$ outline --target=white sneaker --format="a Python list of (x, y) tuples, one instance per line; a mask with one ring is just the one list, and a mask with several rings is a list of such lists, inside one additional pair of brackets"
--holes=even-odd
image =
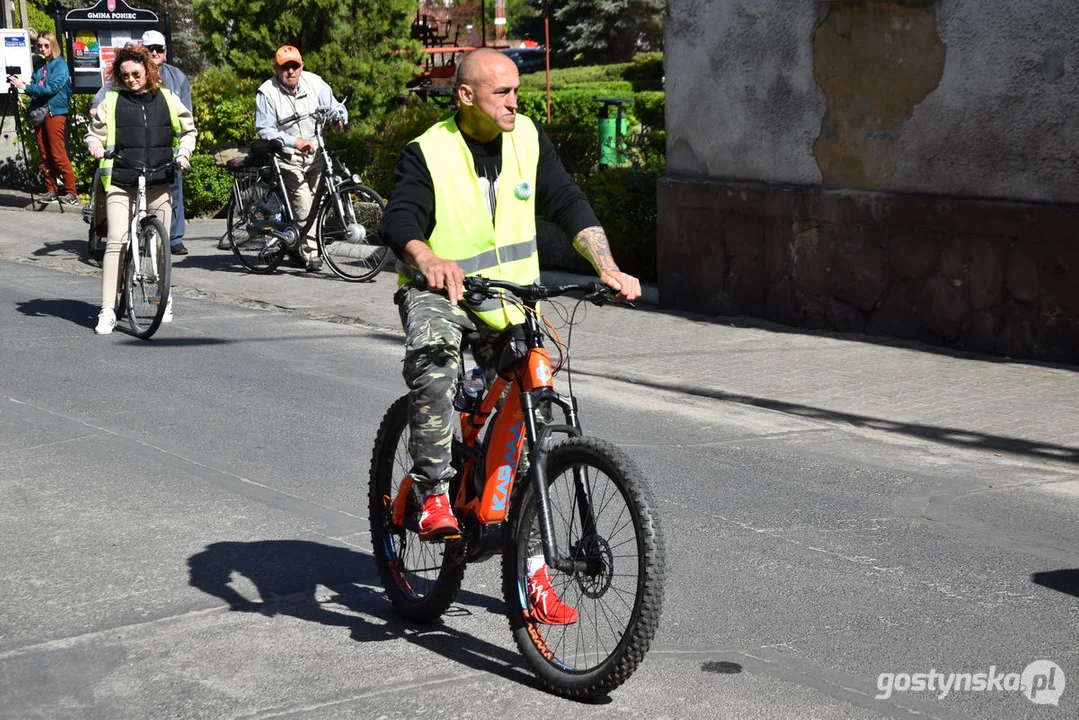
[(112, 333), (117, 321), (115, 311), (111, 308), (103, 308), (99, 314), (98, 323), (95, 329), (95, 333), (101, 335), (106, 335)]
[(171, 293), (167, 300), (166, 306), (164, 314), (162, 318), (162, 323), (169, 323), (173, 321), (173, 301)]

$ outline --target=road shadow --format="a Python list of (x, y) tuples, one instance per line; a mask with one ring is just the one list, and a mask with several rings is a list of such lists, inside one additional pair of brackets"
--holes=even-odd
[(83, 327), (93, 328), (96, 324), (100, 306), (85, 301), (72, 299), (43, 299), (40, 298), (17, 303), (17, 311), (29, 317), (52, 317), (65, 320)]
[[(51, 317), (65, 320), (82, 327), (95, 328), (101, 306), (84, 301), (72, 299), (40, 299), (18, 302), (16, 307), (17, 311), (29, 317), (44, 318)], [(133, 346), (203, 346), (228, 344), (230, 340), (208, 337), (192, 337), (178, 338), (162, 337), (155, 334), (149, 342), (134, 336), (127, 327), (125, 319), (121, 315), (113, 333), (127, 336), (126, 340)]]
[(32, 251), (31, 255), (35, 257), (59, 259), (74, 257), (84, 264), (94, 267), (100, 267), (100, 263), (91, 259), (89, 255), (88, 239), (69, 239), (57, 241), (47, 241), (40, 247)]
[(1073, 568), (1035, 573), (1031, 575), (1031, 580), (1037, 585), (1079, 598), (1079, 569)]
[(964, 359), (999, 364), (1003, 363), (1026, 365), (1079, 372), (1079, 365), (1028, 358), (1019, 358), (988, 354), (947, 346), (943, 341), (928, 337), (900, 337), (869, 335), (862, 333), (836, 331), (784, 325), (766, 319), (740, 315), (711, 315), (666, 307), (657, 303), (637, 301), (634, 305), (636, 311), (679, 318), (694, 322), (745, 329), (753, 329), (783, 335), (797, 335), (827, 338), (938, 355), (956, 359)]
[(825, 409), (819, 407), (742, 394), (708, 390), (695, 386), (670, 383), (657, 383), (636, 377), (626, 378), (617, 375), (581, 371), (576, 374), (618, 380), (625, 379), (636, 385), (730, 402), (735, 402), (798, 416), (832, 422), (843, 422), (857, 427), (912, 437), (962, 448), (1004, 452), (1043, 459), (1079, 463), (1079, 448), (1007, 437), (962, 429), (898, 421)]
[(249, 274), (236, 260), (232, 252), (219, 251), (214, 254), (190, 254), (182, 256), (172, 256), (173, 268), (193, 268), (217, 272), (223, 272), (237, 274)]
[[(439, 620), (430, 625), (413, 624), (398, 617), (384, 594), (373, 557), (366, 552), (311, 541), (293, 540), (213, 543), (188, 559), (189, 585), (224, 601), (233, 612), (255, 612), (268, 616), (280, 614), (329, 626), (347, 628), (356, 642), (375, 642), (402, 639), (470, 668), (538, 689), (535, 679), (522, 668), (518, 653), (451, 628)], [(476, 609), (503, 614), (502, 600), (461, 590), (447, 616), (471, 615)], [(261, 599), (253, 601), (232, 586), (248, 582), (254, 585)], [(333, 595), (321, 598), (316, 594), (320, 586), (329, 589)]]

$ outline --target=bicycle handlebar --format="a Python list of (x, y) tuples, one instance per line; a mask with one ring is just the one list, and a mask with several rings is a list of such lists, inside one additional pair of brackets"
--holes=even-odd
[[(525, 285), (473, 275), (464, 277), (464, 297), (471, 304), (478, 304), (486, 299), (493, 299), (499, 297), (497, 290), (505, 290), (527, 303), (577, 293), (582, 293), (582, 299), (599, 306), (612, 302), (620, 302), (633, 307), (632, 303), (615, 299), (616, 291), (597, 280), (588, 282), (557, 285)], [(423, 276), (416, 272), (416, 276), (406, 284), (419, 289), (446, 294), (445, 289), (431, 290)]]
[(103, 159), (114, 159), (124, 164), (129, 168), (137, 171), (141, 174), (151, 175), (159, 171), (175, 167), (179, 167), (177, 161), (173, 159), (163, 165), (152, 167), (140, 161), (133, 161), (116, 151), (106, 151), (103, 156)]
[[(323, 123), (331, 120), (331, 114), (333, 109), (328, 107), (319, 107), (309, 113), (296, 113), (278, 121), (279, 126), (289, 125), (311, 117), (315, 118), (317, 122)], [(344, 105), (344, 101), (340, 104)]]
[(496, 290), (505, 290), (527, 302), (533, 302), (574, 293), (583, 293), (583, 299), (599, 306), (614, 300), (615, 290), (598, 281), (548, 286), (538, 284), (526, 285), (486, 278), (482, 276), (467, 276), (464, 281), (465, 298), (475, 305), (485, 299), (498, 297)]

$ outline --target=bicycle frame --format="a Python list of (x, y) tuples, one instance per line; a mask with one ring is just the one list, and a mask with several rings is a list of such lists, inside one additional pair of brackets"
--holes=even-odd
[[(296, 226), (298, 242), (308, 233), (316, 221), (323, 204), (329, 199), (333, 203), (338, 216), (343, 222), (343, 227), (356, 222), (355, 212), (350, 204), (343, 204), (337, 191), (345, 178), (355, 179), (344, 164), (336, 160), (326, 147), (323, 126), (326, 120), (326, 111), (320, 108), (316, 113), (315, 133), (317, 150), (323, 161), (324, 169), (315, 190), (311, 208), (302, 228), (297, 226), (290, 196), (281, 171), (281, 162), (276, 152), (272, 156), (272, 163), (277, 187), (283, 199), (283, 222)], [(297, 121), (307, 116), (295, 116)]]
[[(463, 517), (474, 516), (482, 527), (497, 526), (506, 520), (526, 439), (529, 447), (530, 480), (535, 486), (545, 558), (548, 565), (568, 573), (587, 570), (585, 561), (575, 561), (560, 551), (551, 519), (546, 473), (547, 441), (553, 433), (581, 435), (575, 397), (558, 394), (554, 388), (552, 367), (549, 355), (542, 342), (543, 336), (534, 309), (534, 303), (529, 303), (524, 326), (524, 340), (528, 350), (506, 374), (498, 374), (484, 395), (477, 410), (459, 412), (462, 440), (454, 440), (454, 447), (465, 458), (453, 506)], [(590, 493), (585, 479), (575, 471), (575, 489), (583, 527), (593, 527)], [(567, 423), (536, 425), (537, 400), (548, 401), (562, 409)], [(404, 523), (412, 482), (411, 477), (405, 479), (393, 501), (393, 519), (396, 524)], [(482, 431), (489, 423), (490, 427), (485, 439)], [(504, 396), (505, 401), (501, 408), (496, 407)], [(487, 423), (493, 413), (494, 421)]]
[[(147, 207), (146, 172), (140, 172), (137, 189), (136, 206), (132, 216), (129, 228), (129, 252), (136, 276), (141, 276), (142, 272), (140, 265), (141, 261), (138, 245), (139, 230), (143, 220), (147, 217)], [(150, 268), (157, 268), (157, 249), (155, 245), (150, 243)]]
[[(139, 172), (136, 194), (135, 207), (130, 221), (128, 247), (136, 276), (141, 276), (142, 272), (140, 255), (138, 251), (138, 238), (141, 225), (148, 216), (147, 207), (147, 176), (172, 165), (176, 161), (170, 161), (169, 163), (160, 167), (150, 167), (143, 165), (135, 169)], [(151, 244), (150, 251), (150, 268), (157, 268), (157, 248)], [(106, 154), (106, 157), (113, 157), (123, 162), (123, 157), (113, 154)]]

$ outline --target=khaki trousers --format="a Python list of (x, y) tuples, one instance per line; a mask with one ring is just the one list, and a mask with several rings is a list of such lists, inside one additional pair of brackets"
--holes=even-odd
[[(295, 220), (302, 229), (311, 213), (314, 198), (324, 167), (320, 154), (305, 159), (297, 154), (294, 160), (285, 160), (280, 162), (282, 178), (287, 189)], [(300, 250), (305, 261), (313, 261), (319, 258), (317, 242), (315, 236), (315, 224), (313, 221), (304, 236)]]
[[(114, 308), (120, 288), (119, 272), (122, 258), (129, 241), (129, 229), (137, 194), (137, 188), (125, 188), (112, 185), (106, 196), (106, 217), (108, 225), (108, 237), (103, 264), (101, 309)], [(171, 208), (170, 189), (168, 185), (155, 185), (147, 188), (147, 211), (161, 221), (165, 229), (166, 243), (168, 240), (171, 221)]]

